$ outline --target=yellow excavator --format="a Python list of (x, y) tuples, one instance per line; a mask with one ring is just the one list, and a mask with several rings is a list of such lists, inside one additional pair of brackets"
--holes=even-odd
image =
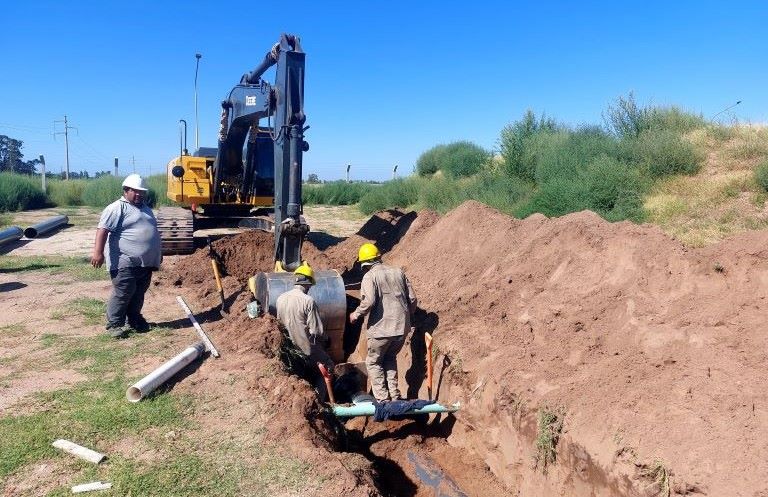
[[(160, 208), (157, 216), (164, 254), (185, 254), (194, 251), (194, 229), (208, 225), (237, 220), (240, 227), (260, 229), (274, 233), (275, 272), (257, 274), (250, 279), (249, 288), (263, 310), (275, 314), (274, 306), (278, 296), (293, 287), (295, 278), (292, 272), (302, 263), (301, 247), (309, 228), (302, 215), (302, 154), (310, 148), (305, 140), (304, 85), (305, 55), (296, 36), (284, 34), (254, 70), (245, 74), (223, 102), (217, 148), (200, 148), (192, 155), (186, 154), (182, 144), (180, 156), (167, 163), (168, 198), (179, 206)], [(346, 312), (346, 296), (343, 281), (336, 270), (315, 271), (315, 284), (309, 292), (317, 302), (324, 326), (330, 337), (332, 359), (343, 362), (343, 335)], [(275, 84), (270, 84), (261, 78), (271, 66), (276, 66)], [(265, 119), (267, 126), (259, 125)]]

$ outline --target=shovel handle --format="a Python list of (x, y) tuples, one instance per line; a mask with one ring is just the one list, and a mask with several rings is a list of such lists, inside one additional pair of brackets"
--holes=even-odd
[(318, 361), (317, 365), (320, 371), (320, 372), (324, 379), (328, 394), (328, 397), (331, 404), (335, 404), (335, 400), (332, 387), (331, 380), (331, 376), (328, 370), (323, 363), (319, 362)]
[(431, 397), (433, 382), (433, 368), (432, 349), (433, 351), (432, 343), (433, 341), (431, 333), (425, 332), (424, 336), (426, 345), (426, 351), (427, 373), (427, 382), (429, 395), (431, 401)]

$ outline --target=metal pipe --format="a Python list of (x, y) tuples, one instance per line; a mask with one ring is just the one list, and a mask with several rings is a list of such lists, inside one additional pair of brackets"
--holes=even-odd
[(7, 228), (0, 231), (0, 246), (14, 242), (19, 240), (23, 237), (24, 233), (21, 227), (17, 226), (12, 226)]
[(65, 215), (59, 215), (47, 219), (39, 223), (25, 229), (23, 233), (28, 238), (34, 238), (38, 236), (52, 231), (68, 223), (68, 217)]
[(151, 373), (143, 378), (128, 389), (126, 393), (127, 400), (131, 402), (138, 402), (172, 377), (179, 371), (192, 362), (200, 357), (205, 352), (205, 344), (202, 342), (197, 342), (163, 364)]
[[(346, 417), (373, 416), (375, 412), (375, 405), (371, 402), (361, 402), (350, 406), (338, 405), (333, 405), (333, 413), (338, 417)], [(406, 412), (405, 415), (432, 413), (440, 413), (455, 412), (460, 409), (460, 403), (457, 402), (450, 406), (446, 406), (436, 403), (428, 405), (420, 409), (416, 409)]]

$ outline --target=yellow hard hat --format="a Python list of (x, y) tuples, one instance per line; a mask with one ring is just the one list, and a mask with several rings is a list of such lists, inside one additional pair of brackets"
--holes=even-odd
[(297, 284), (306, 283), (313, 284), (315, 283), (314, 276), (314, 271), (305, 260), (300, 266), (295, 269), (294, 273), (297, 277)]
[(358, 262), (369, 262), (380, 257), (380, 253), (378, 249), (374, 244), (370, 243), (365, 243), (359, 248)]

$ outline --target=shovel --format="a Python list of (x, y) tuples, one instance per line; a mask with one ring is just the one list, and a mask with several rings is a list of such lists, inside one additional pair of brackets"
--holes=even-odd
[(319, 362), (318, 361), (317, 365), (324, 379), (328, 394), (329, 401), (333, 405), (335, 404), (335, 400), (331, 381), (331, 377), (330, 373), (323, 363)]
[(426, 346), (427, 377), (428, 393), (428, 399), (433, 400), (432, 392), (433, 378), (433, 369), (432, 346), (433, 341), (431, 333), (425, 332), (424, 335)]
[(222, 315), (226, 315), (225, 300), (221, 279), (220, 272), (215, 253), (213, 250), (210, 239), (208, 237), (209, 258), (210, 257), (212, 267), (215, 278), (217, 288), (221, 302), (221, 307), (220, 312)]

